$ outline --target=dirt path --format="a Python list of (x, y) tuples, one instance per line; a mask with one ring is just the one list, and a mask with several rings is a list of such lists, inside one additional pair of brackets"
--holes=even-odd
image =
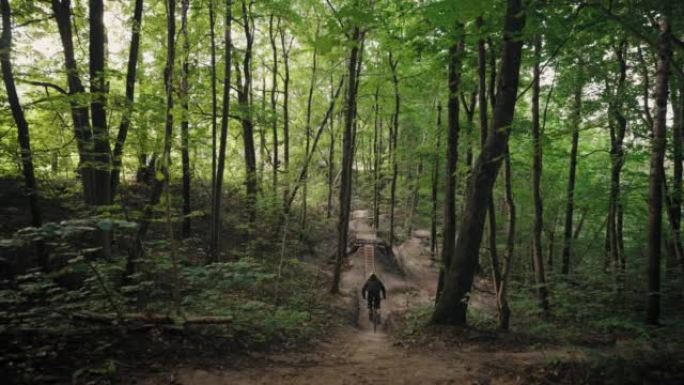
[[(368, 321), (368, 314), (359, 292), (368, 273), (362, 247), (349, 260), (351, 267), (343, 274), (342, 291), (359, 299), (358, 326), (345, 328), (310, 352), (292, 352), (254, 357), (229, 369), (210, 370), (190, 368), (176, 368), (172, 373), (143, 380), (144, 385), (226, 385), (230, 384), (299, 385), (309, 384), (332, 385), (381, 384), (393, 385), (454, 384), (514, 384), (519, 382), (508, 373), (502, 373), (500, 366), (509, 367), (545, 358), (536, 353), (519, 353), (513, 357), (506, 354), (477, 352), (470, 349), (456, 351), (439, 345), (417, 349), (409, 349), (396, 345), (383, 328), (374, 333)], [(437, 270), (426, 253), (421, 239), (415, 238), (394, 249), (406, 274), (402, 275), (392, 271), (383, 263), (376, 263), (375, 269), (388, 291), (388, 300), (384, 301), (381, 309), (383, 320), (391, 319), (394, 312), (401, 312), (422, 303), (432, 301)], [(375, 233), (366, 223), (366, 211), (356, 211), (352, 215), (350, 230), (355, 237), (372, 237)]]

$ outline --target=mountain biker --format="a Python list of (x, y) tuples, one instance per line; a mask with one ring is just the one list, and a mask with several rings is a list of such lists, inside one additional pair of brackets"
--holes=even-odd
[(383, 299), (386, 299), (386, 290), (383, 284), (380, 280), (375, 273), (372, 273), (367, 280), (364, 285), (362, 289), (362, 295), (363, 299), (367, 299), (368, 303), (368, 307), (370, 310), (374, 304), (376, 309), (379, 309), (381, 300), (380, 295), (382, 292)]

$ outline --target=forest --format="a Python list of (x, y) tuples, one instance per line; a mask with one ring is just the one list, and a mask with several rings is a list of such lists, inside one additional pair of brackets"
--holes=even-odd
[(684, 162), (684, 1), (663, 0), (1, 0), (0, 65), (4, 84), (0, 88), (0, 377), (3, 384), (554, 384), (684, 384), (684, 243), (681, 236)]

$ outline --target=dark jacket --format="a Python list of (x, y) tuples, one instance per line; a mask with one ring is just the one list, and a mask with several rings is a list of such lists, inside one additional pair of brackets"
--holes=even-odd
[(367, 280), (362, 289), (362, 297), (365, 298), (367, 293), (369, 297), (379, 297), (381, 292), (383, 298), (386, 299), (386, 289), (382, 283), (377, 277), (373, 275)]

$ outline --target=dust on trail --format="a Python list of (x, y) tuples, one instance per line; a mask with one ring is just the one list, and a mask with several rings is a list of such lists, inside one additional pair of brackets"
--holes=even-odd
[[(441, 346), (418, 349), (407, 349), (396, 344), (383, 328), (373, 331), (368, 319), (367, 309), (360, 297), (360, 289), (368, 275), (362, 247), (349, 259), (350, 268), (344, 272), (340, 289), (347, 294), (358, 298), (359, 307), (357, 327), (348, 327), (337, 332), (309, 352), (290, 352), (253, 357), (232, 367), (212, 370), (180, 367), (169, 372), (141, 381), (146, 385), (226, 385), (231, 384), (298, 385), (309, 384), (332, 385), (382, 384), (392, 385), (455, 384), (515, 384), (519, 381), (510, 375), (501, 375), (501, 368), (527, 364), (544, 358), (536, 353), (518, 353), (514, 357), (510, 354), (472, 351), (458, 351)], [(376, 261), (375, 268), (378, 275), (386, 286), (388, 298), (382, 302), (381, 312), (385, 326), (393, 313), (433, 300), (437, 271), (426, 249), (420, 232), (416, 231), (416, 236), (400, 246), (394, 248), (399, 264), (406, 273), (402, 276), (389, 270), (385, 265)], [(367, 213), (364, 209), (353, 212), (349, 227), (351, 237), (372, 237), (375, 233), (367, 222)]]

